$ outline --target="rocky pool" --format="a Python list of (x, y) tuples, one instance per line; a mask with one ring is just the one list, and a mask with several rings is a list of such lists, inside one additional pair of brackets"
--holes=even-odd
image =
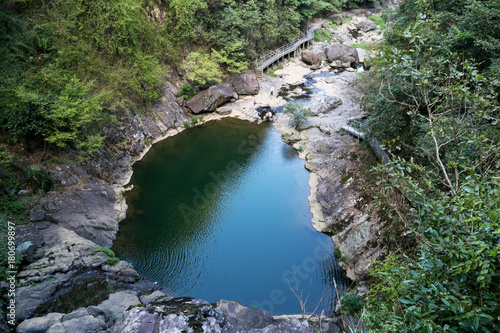
[(301, 307), (295, 294), (307, 301), (306, 310), (311, 313), (323, 297), (322, 302), (316, 313), (332, 311), (336, 293), (333, 281), (335, 279), (339, 294), (345, 287), (346, 282), (337, 266), (332, 242), (328, 236), (317, 232), (312, 228), (308, 200), (310, 189), (308, 185), (309, 174), (295, 150), (283, 142), (279, 134), (268, 124), (255, 125), (242, 120), (226, 118), (222, 120), (205, 123), (154, 145), (145, 157), (134, 165), (134, 172), (131, 182), (135, 187), (126, 194), (128, 206), (127, 217), (121, 224), (113, 249), (118, 257), (134, 266), (137, 271), (154, 280), (173, 296), (188, 296), (214, 302), (220, 299), (235, 300), (245, 305), (268, 310), (273, 314), (301, 313)]

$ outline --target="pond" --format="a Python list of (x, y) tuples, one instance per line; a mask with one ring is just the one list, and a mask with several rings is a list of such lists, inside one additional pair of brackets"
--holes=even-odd
[(154, 145), (145, 157), (134, 165), (132, 181), (134, 189), (126, 193), (128, 208), (127, 217), (121, 224), (113, 249), (118, 257), (134, 266), (137, 271), (156, 281), (172, 296), (188, 296), (212, 302), (222, 299), (237, 301), (244, 305), (269, 310), (273, 315), (301, 313), (300, 304), (294, 292), (305, 301), (308, 295), (307, 311), (311, 313), (323, 297), (323, 301), (315, 314), (331, 311), (336, 294), (333, 280), (335, 278), (339, 294), (345, 287), (346, 281), (337, 265), (332, 242), (328, 236), (317, 232), (312, 227), (308, 199), (310, 188), (308, 184), (309, 174), (295, 150), (283, 142), (281, 136), (268, 124), (255, 125), (241, 120), (227, 118), (219, 121), (212, 121), (188, 130)]

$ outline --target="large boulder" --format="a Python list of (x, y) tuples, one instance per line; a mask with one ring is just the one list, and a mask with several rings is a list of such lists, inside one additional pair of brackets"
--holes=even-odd
[(366, 20), (356, 24), (356, 28), (361, 31), (363, 32), (367, 32), (376, 29), (377, 25), (371, 20)]
[(338, 97), (334, 96), (327, 96), (319, 102), (314, 104), (309, 108), (310, 112), (314, 115), (317, 115), (321, 113), (327, 113), (336, 108), (342, 104), (342, 100)]
[(260, 88), (259, 83), (256, 76), (254, 71), (250, 70), (245, 70), (240, 73), (231, 75), (231, 82), (235, 92), (239, 95), (254, 95), (258, 94)]
[(354, 47), (348, 46), (344, 44), (337, 43), (330, 46), (325, 49), (325, 53), (327, 57), (328, 61), (332, 62), (331, 66), (336, 67), (345, 67), (345, 68), (349, 67), (353, 64), (359, 62), (358, 52)]
[(321, 66), (322, 60), (322, 56), (314, 52), (308, 51), (304, 51), (303, 53), (302, 51), (301, 57), (302, 61), (307, 64), (312, 66), (317, 67)]
[(233, 98), (238, 98), (238, 96), (231, 84), (222, 84), (224, 85), (213, 86), (208, 89), (203, 91), (199, 93), (195, 96), (187, 103), (187, 107), (191, 110), (192, 113), (197, 114), (204, 112), (213, 112), (221, 105)]

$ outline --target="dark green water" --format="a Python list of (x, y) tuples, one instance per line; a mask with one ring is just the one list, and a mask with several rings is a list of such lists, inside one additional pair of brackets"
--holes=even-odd
[(300, 307), (288, 284), (302, 292), (304, 300), (309, 293), (307, 311), (313, 311), (326, 289), (327, 295), (317, 313), (331, 310), (335, 293), (331, 279), (335, 278), (340, 289), (344, 288), (345, 280), (341, 277), (333, 256), (333, 245), (328, 236), (316, 232), (312, 227), (307, 197), (310, 191), (308, 184), (309, 174), (293, 148), (283, 143), (280, 136), (268, 125), (256, 125), (233, 119), (225, 119), (193, 128), (155, 145), (142, 161), (135, 164), (132, 182), (134, 189), (127, 193), (127, 219), (120, 224), (120, 230), (113, 248), (118, 257), (132, 264), (138, 271), (155, 280), (176, 296), (189, 296), (214, 302), (220, 299), (234, 300), (246, 305), (268, 310), (273, 314), (300, 313)]

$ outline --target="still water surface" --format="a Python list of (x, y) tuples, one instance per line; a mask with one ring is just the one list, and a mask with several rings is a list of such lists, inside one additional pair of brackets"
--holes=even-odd
[(210, 122), (183, 132), (153, 146), (144, 159), (134, 165), (134, 173), (131, 182), (135, 188), (126, 195), (129, 207), (126, 220), (122, 221), (113, 249), (120, 258), (133, 265), (136, 270), (155, 280), (174, 296), (189, 296), (213, 302), (222, 299), (238, 301), (244, 305), (269, 310), (272, 314), (301, 313), (299, 303), (290, 288), (303, 293), (303, 299), (309, 295), (307, 310), (313, 311), (326, 289), (326, 296), (317, 313), (331, 310), (335, 295), (332, 279), (336, 279), (338, 288), (343, 289), (345, 284), (333, 256), (333, 245), (329, 237), (314, 230), (311, 225), (311, 217), (307, 198), (310, 191), (308, 184), (309, 174), (293, 148), (282, 142), (280, 135), (268, 124), (254, 125), (234, 118)]

